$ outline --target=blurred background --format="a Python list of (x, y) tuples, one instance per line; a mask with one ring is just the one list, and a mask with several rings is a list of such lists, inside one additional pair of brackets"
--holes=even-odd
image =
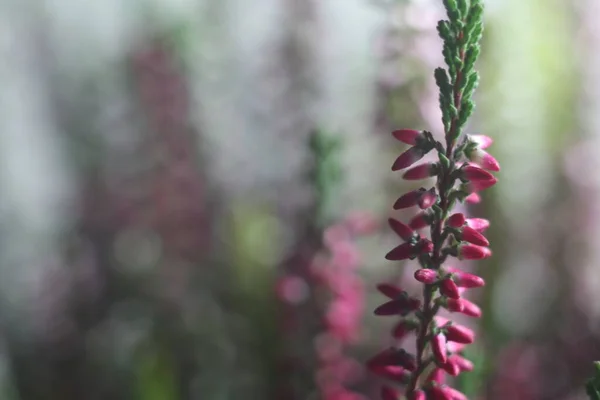
[[(372, 317), (372, 309), (383, 300), (375, 289), (376, 282), (395, 282), (415, 294), (414, 263), (389, 263), (382, 257), (396, 242), (384, 221), (391, 215), (406, 221), (416, 211), (392, 212), (395, 198), (413, 188), (389, 168), (404, 146), (391, 138), (390, 131), (404, 127), (442, 131), (432, 70), (443, 63), (435, 23), (444, 16), (440, 0), (86, 0), (2, 0), (0, 8), (0, 400), (138, 400), (336, 400), (375, 399), (380, 380), (364, 372), (360, 363), (388, 344), (393, 320)], [(495, 138), (491, 151), (502, 164), (499, 181), (469, 213), (493, 221), (489, 233), (495, 257), (466, 267), (484, 275), (488, 285), (472, 297), (484, 310), (484, 319), (468, 322), (480, 333), (467, 355), (478, 364), (474, 372), (463, 375), (455, 385), (474, 399), (583, 399), (583, 385), (600, 355), (600, 119), (600, 3), (595, 0), (488, 0), (477, 108), (468, 130)]]

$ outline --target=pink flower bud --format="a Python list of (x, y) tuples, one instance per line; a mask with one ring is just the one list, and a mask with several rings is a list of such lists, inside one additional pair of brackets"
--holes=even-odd
[(467, 225), (462, 228), (461, 231), (460, 239), (467, 242), (477, 245), (482, 246), (489, 246), (489, 241), (481, 233)]
[(393, 137), (398, 140), (402, 142), (413, 146), (417, 144), (424, 136), (422, 131), (415, 130), (409, 129), (399, 129), (401, 130), (396, 130), (392, 132)]
[(446, 308), (451, 312), (461, 312), (464, 310), (464, 306), (460, 298), (459, 299), (455, 299), (449, 298), (446, 302)]
[(409, 180), (418, 180), (425, 179), (429, 177), (437, 175), (437, 169), (435, 163), (425, 163), (412, 168), (405, 172), (402, 179)]
[(490, 223), (487, 219), (477, 218), (468, 218), (466, 221), (467, 225), (475, 230), (480, 232), (484, 232), (490, 225)]
[(399, 398), (398, 392), (388, 386), (383, 386), (381, 390), (381, 400), (398, 400)]
[(462, 244), (458, 246), (458, 258), (461, 260), (478, 260), (487, 258), (491, 256), (491, 251), (488, 247), (483, 247), (471, 244)]
[(473, 343), (475, 335), (473, 331), (466, 327), (459, 325), (451, 325), (446, 328), (446, 337), (448, 341), (460, 343), (467, 344)]
[(405, 194), (398, 198), (393, 207), (393, 208), (397, 210), (411, 207), (417, 205), (423, 193), (425, 193), (425, 188), (419, 188), (421, 189), (411, 191)]
[(414, 255), (414, 250), (413, 246), (409, 243), (403, 243), (392, 250), (386, 254), (385, 259), (392, 261), (397, 261), (407, 259)]
[(480, 148), (476, 148), (471, 151), (466, 155), (469, 160), (487, 170), (494, 171), (500, 171), (500, 166), (496, 159), (488, 153)]
[(437, 362), (442, 364), (446, 362), (447, 358), (446, 337), (441, 333), (434, 336), (431, 343), (432, 347), (432, 351)]
[(481, 202), (481, 197), (478, 193), (474, 192), (470, 194), (465, 198), (465, 202), (469, 203), (470, 204), (477, 204)]
[(448, 226), (455, 227), (453, 228), (458, 228), (462, 227), (465, 223), (466, 219), (463, 213), (455, 213), (448, 218), (446, 222)]
[(394, 232), (401, 238), (406, 241), (408, 241), (413, 235), (414, 234), (413, 229), (401, 222), (395, 219), (389, 217), (388, 221), (389, 225)]
[(415, 230), (421, 229), (425, 227), (430, 225), (431, 221), (431, 217), (425, 212), (421, 212), (418, 214), (413, 218), (411, 220), (409, 224), (410, 227)]
[(415, 298), (411, 298), (407, 296), (403, 296), (401, 295), (398, 299), (392, 300), (385, 303), (379, 306), (374, 310), (374, 314), (380, 316), (404, 315), (419, 308), (420, 304), (419, 300)]
[(452, 362), (448, 359), (445, 363), (441, 364), (441, 368), (448, 374), (451, 376), (457, 376), (461, 373), (460, 368), (456, 363)]
[(423, 209), (427, 209), (434, 205), (436, 203), (437, 199), (437, 195), (435, 189), (436, 188), (431, 188), (430, 190), (423, 193), (422, 194), (419, 199), (418, 203), (420, 208)]
[(441, 294), (448, 297), (453, 299), (457, 299), (460, 298), (460, 294), (457, 286), (453, 280), (451, 279), (444, 279), (441, 284), (440, 286), (440, 290)]
[(468, 300), (463, 298), (457, 299), (448, 299), (447, 304), (447, 309), (452, 312), (459, 312), (469, 316), (477, 318), (481, 317), (482, 313), (481, 309), (475, 304)]
[(466, 179), (472, 182), (482, 182), (489, 181), (495, 179), (493, 175), (487, 171), (479, 167), (472, 165), (468, 165), (462, 169), (462, 176)]
[(447, 387), (446, 390), (449, 394), (450, 395), (452, 400), (468, 400), (468, 398), (461, 392), (453, 388), (449, 387)]
[(468, 193), (478, 192), (486, 189), (496, 184), (498, 180), (494, 177), (493, 179), (487, 180), (475, 181), (471, 181), (467, 184), (461, 185), (461, 190), (465, 191)]
[(493, 139), (487, 136), (483, 135), (468, 135), (468, 139), (473, 142), (477, 144), (477, 146), (481, 149), (485, 149), (492, 145), (493, 143)]
[(449, 271), (453, 273), (455, 283), (460, 287), (471, 288), (481, 287), (485, 285), (485, 281), (480, 277), (460, 270), (455, 268), (448, 268)]
[(426, 153), (421, 149), (417, 147), (412, 147), (404, 152), (397, 158), (392, 167), (392, 171), (397, 171), (408, 167), (412, 165), (416, 162), (423, 158)]
[(433, 400), (453, 400), (452, 394), (448, 391), (447, 390), (448, 387), (444, 385), (445, 386), (432, 386), (432, 387), (428, 389), (428, 399)]
[(421, 254), (428, 253), (432, 252), (434, 247), (432, 242), (430, 240), (422, 238), (418, 244), (418, 249), (419, 249), (418, 253)]
[(395, 299), (399, 297), (403, 292), (404, 291), (400, 288), (398, 286), (386, 283), (382, 283), (377, 285), (377, 289), (383, 294), (388, 297), (392, 299)]
[(424, 391), (420, 390), (417, 390), (411, 393), (407, 400), (426, 400), (426, 395)]
[(440, 384), (444, 383), (445, 381), (445, 375), (443, 370), (439, 368), (434, 368), (425, 381), (430, 382), (434, 382)]
[(432, 269), (420, 269), (415, 272), (414, 276), (416, 280), (422, 283), (429, 284), (435, 283), (437, 280), (437, 271), (436, 271)]
[(459, 355), (455, 354), (453, 355), (452, 355), (448, 358), (448, 362), (452, 363), (456, 365), (457, 365), (461, 372), (468, 371), (472, 371), (474, 368), (474, 364), (469, 360)]

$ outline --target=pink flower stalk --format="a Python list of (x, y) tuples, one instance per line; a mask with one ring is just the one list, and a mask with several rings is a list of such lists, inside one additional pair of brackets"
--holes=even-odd
[[(417, 180), (436, 177), (435, 187), (427, 191), (422, 188), (401, 196), (394, 205), (395, 210), (419, 205), (422, 210), (407, 225), (395, 220), (389, 223), (401, 241), (385, 256), (389, 261), (417, 260), (421, 268), (413, 275), (423, 286), (422, 302), (395, 287), (380, 286), (380, 291), (392, 299), (375, 309), (376, 314), (401, 316), (392, 331), (393, 337), (405, 340), (409, 333), (414, 333), (416, 338), (415, 355), (410, 354), (399, 345), (381, 353), (369, 362), (370, 370), (381, 372), (381, 368), (403, 368), (395, 376), (394, 382), (405, 385), (404, 395), (407, 399), (450, 400), (466, 400), (464, 394), (444, 384), (444, 374), (455, 376), (472, 369), (474, 365), (457, 353), (475, 340), (475, 331), (435, 315), (441, 307), (473, 317), (481, 317), (481, 308), (462, 297), (466, 289), (484, 286), (482, 278), (444, 265), (450, 256), (463, 260), (480, 260), (491, 256), (489, 242), (482, 233), (489, 224), (486, 220), (466, 218), (463, 213), (452, 213), (452, 207), (457, 201), (480, 202), (479, 192), (494, 185), (498, 179), (491, 173), (501, 168), (491, 154), (483, 150), (491, 145), (491, 138), (479, 135), (463, 135), (462, 130), (473, 109), (472, 94), (478, 74), (473, 69), (473, 59), (465, 59), (467, 54), (477, 54), (479, 34), (469, 35), (482, 30), (482, 0), (444, 1), (449, 21), (439, 21), (438, 32), (444, 42), (445, 60), (453, 60), (448, 69), (438, 68), (434, 73), (440, 92), (440, 106), (442, 110), (445, 143), (438, 142), (430, 132), (401, 130), (393, 135), (414, 146), (399, 157), (394, 165), (394, 170), (408, 167), (431, 151), (436, 151), (439, 162), (430, 162), (411, 167), (403, 175), (404, 180)], [(428, 240), (413, 232), (429, 226)], [(436, 371), (427, 380), (423, 375), (430, 370)]]
[(423, 131), (419, 131), (410, 129), (403, 129), (399, 130), (396, 130), (392, 132), (393, 137), (402, 142), (413, 146), (417, 145), (420, 141), (424, 139)]
[[(351, 399), (362, 400), (361, 396), (345, 388), (346, 385), (353, 384), (357, 374), (352, 372), (355, 361), (345, 355), (345, 349), (358, 341), (364, 302), (362, 283), (355, 271), (360, 263), (360, 257), (353, 240), (357, 234), (371, 232), (375, 222), (362, 215), (359, 220), (354, 214), (352, 217), (325, 230), (323, 240), (330, 257), (324, 264), (315, 263), (315, 273), (322, 285), (322, 289), (329, 293), (330, 298), (324, 314), (324, 331), (317, 337), (316, 346), (319, 368), (317, 372), (317, 382), (324, 400)], [(402, 313), (403, 307), (419, 307), (410, 299), (403, 299), (401, 290), (392, 286), (381, 285), (381, 290), (392, 298), (391, 305), (382, 306), (383, 314), (394, 312)], [(387, 371), (386, 378), (393, 377), (392, 371)]]

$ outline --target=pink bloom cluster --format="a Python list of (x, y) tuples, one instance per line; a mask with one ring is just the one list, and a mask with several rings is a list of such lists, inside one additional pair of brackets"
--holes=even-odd
[(324, 331), (315, 340), (319, 367), (317, 374), (317, 384), (324, 400), (355, 400), (364, 399), (361, 395), (345, 388), (357, 381), (361, 376), (363, 369), (357, 361), (346, 356), (346, 348), (358, 340), (364, 308), (364, 296), (363, 283), (356, 273), (361, 258), (353, 240), (358, 236), (372, 232), (376, 227), (375, 221), (364, 214), (355, 214), (341, 223), (327, 228), (323, 237), (324, 243), (329, 256), (324, 263), (315, 262), (314, 273), (321, 284), (321, 288), (328, 298), (324, 320)]
[[(414, 190), (400, 197), (394, 204), (395, 210), (417, 206), (420, 210), (408, 224), (389, 218), (390, 227), (403, 242), (386, 254), (386, 259), (393, 261), (417, 259), (422, 267), (414, 273), (415, 279), (424, 285), (422, 301), (394, 285), (380, 284), (377, 289), (389, 299), (373, 311), (378, 316), (401, 316), (392, 331), (393, 338), (399, 342), (412, 333), (416, 334), (417, 355), (410, 354), (400, 347), (392, 347), (381, 352), (366, 363), (370, 371), (393, 382), (407, 386), (405, 393), (409, 400), (464, 400), (467, 396), (445, 384), (445, 375), (456, 376), (462, 372), (472, 370), (473, 364), (459, 354), (464, 346), (473, 342), (476, 335), (472, 330), (436, 315), (441, 308), (473, 317), (481, 317), (481, 310), (477, 305), (461, 296), (466, 289), (484, 286), (484, 279), (444, 264), (450, 255), (459, 259), (478, 260), (491, 256), (488, 242), (483, 233), (490, 223), (485, 219), (467, 218), (461, 213), (449, 213), (455, 201), (478, 201), (477, 192), (496, 184), (496, 178), (488, 171), (500, 171), (499, 163), (484, 150), (493, 142), (489, 137), (469, 134), (464, 140), (459, 151), (453, 154), (451, 147), (447, 157), (441, 154), (439, 163), (426, 163), (407, 169), (403, 179), (414, 180), (438, 176), (437, 187)], [(394, 138), (413, 146), (398, 157), (392, 169), (397, 170), (410, 167), (433, 148), (439, 149), (441, 145), (427, 132), (406, 129), (393, 132)], [(384, 386), (381, 393), (382, 400), (397, 400), (400, 396), (391, 386)], [(423, 236), (417, 231), (430, 226), (430, 237)], [(448, 160), (449, 155), (454, 158), (454, 163)], [(459, 162), (462, 156), (467, 161)]]

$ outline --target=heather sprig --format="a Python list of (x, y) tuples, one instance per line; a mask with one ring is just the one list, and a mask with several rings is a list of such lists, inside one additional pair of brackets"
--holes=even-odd
[[(445, 384), (445, 375), (456, 376), (462, 372), (473, 369), (473, 364), (459, 354), (464, 346), (473, 342), (476, 336), (472, 330), (436, 315), (441, 308), (473, 317), (481, 317), (481, 311), (478, 306), (462, 297), (465, 289), (484, 286), (482, 278), (445, 265), (448, 258), (476, 260), (491, 256), (488, 241), (482, 233), (489, 225), (487, 220), (466, 218), (463, 213), (451, 213), (456, 202), (479, 202), (478, 192), (494, 185), (497, 179), (489, 172), (500, 171), (499, 163), (485, 150), (493, 141), (486, 136), (463, 134), (463, 130), (474, 109), (473, 94), (479, 82), (479, 73), (473, 68), (480, 52), (479, 44), (483, 30), (483, 0), (443, 0), (449, 18), (438, 22), (437, 30), (443, 42), (443, 54), (447, 68), (436, 68), (434, 75), (438, 87), (445, 143), (436, 140), (431, 132), (409, 129), (394, 130), (393, 136), (398, 140), (412, 146), (399, 156), (392, 167), (393, 172), (407, 168), (402, 177), (407, 180), (421, 180), (435, 176), (436, 182), (434, 187), (415, 190), (400, 197), (394, 205), (395, 210), (416, 206), (422, 210), (407, 224), (395, 219), (389, 219), (391, 228), (403, 242), (386, 254), (386, 259), (393, 261), (416, 259), (421, 267), (415, 274), (415, 279), (423, 284), (423, 298), (419, 299), (411, 296), (400, 288), (387, 284), (379, 285), (378, 290), (389, 299), (375, 310), (375, 315), (400, 316), (401, 320), (395, 325), (392, 334), (398, 342), (413, 332), (416, 336), (416, 355), (396, 346), (384, 350), (366, 363), (372, 372), (405, 387), (404, 394), (408, 400), (423, 399), (438, 399), (449, 400), (466, 399), (465, 395)], [(400, 398), (393, 388), (385, 385), (380, 396), (386, 400), (394, 400)], [(438, 161), (412, 166), (431, 151), (437, 152)], [(428, 227), (429, 235), (422, 235), (418, 231)]]

